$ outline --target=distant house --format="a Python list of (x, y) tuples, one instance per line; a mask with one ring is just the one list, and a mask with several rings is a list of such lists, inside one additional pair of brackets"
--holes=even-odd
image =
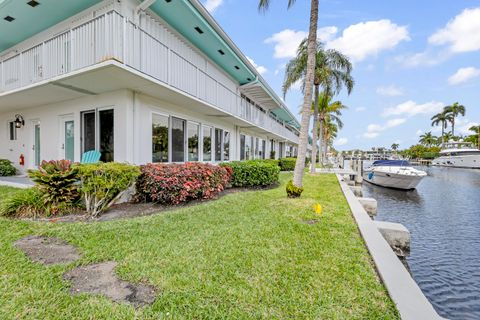
[(266, 158), (275, 150), (275, 158), (296, 155), (299, 122), (198, 0), (74, 0), (0, 0), (0, 158), (10, 159), (22, 170), (37, 166), (41, 160), (60, 159), (80, 160), (83, 153), (92, 150), (101, 151), (103, 161), (117, 161), (141, 164), (153, 162), (218, 161)]

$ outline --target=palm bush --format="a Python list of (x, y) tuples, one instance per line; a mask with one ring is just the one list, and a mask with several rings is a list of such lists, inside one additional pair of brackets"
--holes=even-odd
[(43, 161), (37, 170), (29, 170), (28, 173), (29, 177), (36, 183), (38, 189), (42, 195), (43, 203), (47, 212), (56, 214), (61, 212), (62, 208), (75, 206), (74, 205), (80, 198), (79, 188), (77, 183), (79, 179), (78, 174), (78, 169), (68, 160), (54, 160), (50, 161)]

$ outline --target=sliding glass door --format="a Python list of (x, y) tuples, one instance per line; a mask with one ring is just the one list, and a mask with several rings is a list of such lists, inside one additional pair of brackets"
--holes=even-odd
[(81, 116), (82, 124), (82, 129), (81, 131), (82, 135), (81, 139), (82, 143), (82, 154), (89, 151), (98, 150), (101, 154), (100, 160), (106, 162), (114, 161), (114, 109), (106, 109), (104, 110), (94, 110), (82, 112)]

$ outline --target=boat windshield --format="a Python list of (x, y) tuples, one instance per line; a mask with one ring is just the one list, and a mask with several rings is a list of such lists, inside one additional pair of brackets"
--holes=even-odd
[(443, 146), (443, 149), (470, 149), (474, 148), (473, 144), (469, 142), (458, 142), (448, 141), (450, 142), (446, 142)]
[(373, 166), (410, 166), (410, 163), (406, 160), (378, 160), (380, 161), (375, 161), (373, 164)]

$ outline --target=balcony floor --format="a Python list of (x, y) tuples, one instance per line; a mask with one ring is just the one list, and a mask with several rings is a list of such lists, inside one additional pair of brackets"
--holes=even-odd
[(111, 60), (74, 72), (25, 87), (16, 90), (0, 93), (0, 113), (56, 103), (124, 89), (132, 90), (177, 105), (195, 105), (196, 111), (209, 116), (215, 117), (230, 118), (232, 122), (240, 127), (249, 129), (262, 134), (266, 133), (276, 138), (284, 139), (284, 138), (261, 128), (247, 121), (232, 115), (207, 103), (197, 99), (182, 91), (165, 84), (138, 71), (125, 66), (117, 61)]

